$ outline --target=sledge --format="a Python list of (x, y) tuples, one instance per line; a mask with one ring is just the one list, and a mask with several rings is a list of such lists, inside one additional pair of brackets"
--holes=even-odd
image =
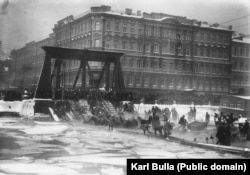
[(206, 128), (208, 123), (206, 122), (198, 121), (194, 121), (192, 122), (187, 125), (188, 129), (190, 129), (192, 131), (197, 131), (202, 130)]

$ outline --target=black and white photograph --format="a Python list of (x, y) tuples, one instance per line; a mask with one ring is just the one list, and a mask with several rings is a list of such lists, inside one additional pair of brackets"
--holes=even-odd
[[(138, 174), (151, 170), (159, 170), (166, 174), (175, 170), (182, 171), (201, 170), (207, 170), (206, 159), (212, 159), (210, 170), (218, 170), (236, 174), (236, 171), (250, 172), (250, 167), (245, 163), (250, 156), (250, 1), (244, 0), (96, 0), (0, 0), (0, 175), (10, 174), (21, 175), (115, 175)], [(171, 165), (171, 161), (183, 160), (189, 160), (190, 166), (186, 164)], [(233, 165), (218, 165), (216, 160), (226, 163), (230, 159), (234, 160)], [(132, 163), (128, 160), (149, 161), (144, 164)], [(156, 159), (165, 160), (164, 166), (158, 165)]]

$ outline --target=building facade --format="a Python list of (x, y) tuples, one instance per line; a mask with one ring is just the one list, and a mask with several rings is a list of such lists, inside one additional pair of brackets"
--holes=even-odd
[[(228, 94), (231, 90), (231, 46), (232, 28), (228, 27), (223, 27), (216, 24), (211, 25), (206, 22), (199, 22), (182, 17), (159, 13), (142, 13), (138, 10), (135, 14), (131, 9), (125, 9), (124, 12), (112, 10), (110, 6), (102, 6), (98, 7), (91, 7), (90, 11), (75, 17), (69, 16), (57, 22), (53, 29), (54, 32), (53, 45), (59, 47), (64, 47), (82, 49), (98, 49), (106, 51), (121, 52), (126, 53), (121, 60), (126, 90), (133, 92), (136, 95), (143, 95), (158, 94), (158, 96), (166, 96), (175, 91), (182, 91), (195, 90), (200, 94), (218, 94), (216, 95)], [(40, 47), (39, 42), (27, 45), (23, 48), (18, 50), (18, 59), (21, 67), (23, 61), (26, 65), (23, 69), (18, 68), (22, 73), (18, 74), (18, 81), (22, 80), (24, 85), (34, 85), (38, 77), (41, 63), (37, 60), (42, 57), (42, 50), (39, 58), (38, 51)], [(79, 61), (65, 61), (63, 65), (63, 86), (67, 87), (72, 85), (79, 66)], [(89, 64), (93, 70), (100, 70), (101, 64), (93, 62)], [(22, 70), (29, 65), (34, 67), (29, 70), (37, 73), (33, 74), (27, 71)]]
[[(133, 92), (152, 93), (165, 93), (174, 90), (180, 90), (195, 89), (201, 93), (224, 94), (230, 92), (231, 62), (231, 40), (232, 30), (229, 28), (223, 28), (217, 25), (210, 25), (207, 23), (199, 23), (194, 20), (190, 20), (184, 17), (175, 16), (159, 13), (141, 13), (139, 10), (135, 15), (130, 8), (121, 13), (113, 10), (108, 6), (101, 6), (99, 7), (92, 7), (90, 11), (75, 18), (71, 16), (61, 20), (55, 25), (54, 30), (58, 47), (66, 47), (83, 49), (88, 48), (102, 49), (103, 50), (124, 52), (125, 56), (122, 59), (123, 72), (125, 81), (126, 88)], [(70, 85), (71, 76), (75, 74), (69, 67), (69, 80), (65, 83)], [(66, 66), (71, 66), (73, 70), (80, 64), (76, 62)]]
[(250, 40), (249, 38), (239, 37), (240, 38), (233, 39), (232, 46), (232, 90), (234, 93), (238, 93), (240, 95), (250, 95), (250, 48)]
[(38, 42), (34, 42), (34, 41), (27, 43), (23, 48), (16, 50), (13, 51), (11, 56), (13, 59), (12, 65), (14, 73), (14, 75), (12, 81), (13, 87), (22, 88), (29, 88), (33, 90), (34, 90), (36, 85), (37, 85), (43, 64), (45, 53), (43, 49), (42, 50), (42, 46), (54, 46), (55, 44), (55, 38), (53, 34), (50, 34), (48, 38), (45, 39)]

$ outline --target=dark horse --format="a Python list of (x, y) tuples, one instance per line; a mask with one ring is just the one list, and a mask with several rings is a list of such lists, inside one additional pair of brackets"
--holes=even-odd
[(154, 114), (153, 113), (152, 122), (152, 127), (154, 131), (154, 132), (156, 136), (157, 130), (159, 132), (162, 137), (162, 134), (163, 126), (161, 125), (159, 116), (158, 116)]
[(142, 129), (144, 134), (146, 134), (146, 130), (149, 134), (150, 132), (149, 130), (150, 126), (150, 125), (152, 121), (152, 116), (149, 117), (148, 120), (142, 119), (142, 118), (138, 116), (138, 120), (140, 124), (140, 128)]

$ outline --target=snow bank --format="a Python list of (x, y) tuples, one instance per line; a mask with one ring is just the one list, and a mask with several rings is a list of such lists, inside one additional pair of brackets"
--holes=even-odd
[(32, 98), (32, 100), (15, 101), (2, 101), (1, 99), (0, 104), (0, 112), (16, 112), (22, 115), (29, 116), (29, 117), (34, 116), (34, 108), (35, 102)]
[(22, 107), (22, 102), (20, 101), (4, 101), (0, 100), (0, 112), (17, 112), (19, 113), (21, 111)]
[(27, 134), (33, 134), (31, 135), (36, 134), (38, 135), (43, 134), (41, 135), (48, 134), (57, 134), (61, 133), (66, 130), (68, 129), (68, 127), (64, 125), (53, 125), (51, 126), (37, 126), (32, 128), (24, 129), (23, 131)]

